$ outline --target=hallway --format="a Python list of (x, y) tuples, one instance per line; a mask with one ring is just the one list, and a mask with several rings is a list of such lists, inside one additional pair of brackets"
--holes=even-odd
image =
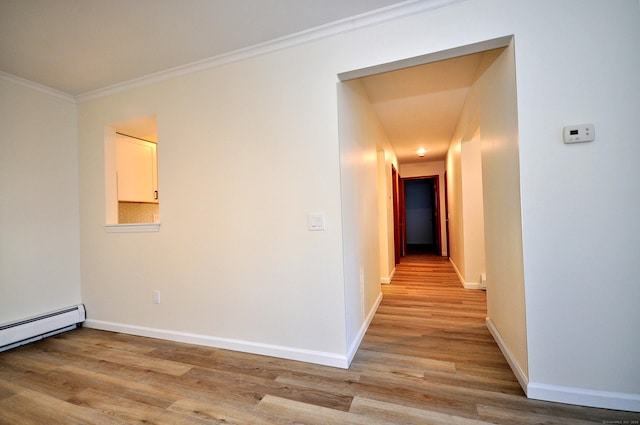
[[(485, 325), (486, 311), (486, 292), (478, 290), (467, 290), (463, 288), (447, 257), (428, 255), (409, 255), (402, 258), (390, 285), (382, 285), (384, 298), (370, 326), (352, 365), (351, 370), (362, 370), (360, 383), (372, 381), (389, 389), (385, 399), (387, 411), (379, 410), (379, 414), (395, 423), (430, 423), (567, 424), (606, 423), (612, 421), (638, 421), (639, 415), (635, 413), (589, 408), (527, 399), (506, 361)], [(421, 420), (410, 419), (410, 414), (417, 412), (406, 407), (419, 409)], [(467, 422), (464, 418), (473, 418), (484, 422)]]

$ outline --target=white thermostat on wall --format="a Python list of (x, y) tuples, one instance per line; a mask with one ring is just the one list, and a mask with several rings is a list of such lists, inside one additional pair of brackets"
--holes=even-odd
[(588, 142), (592, 142), (595, 138), (595, 129), (593, 124), (583, 124), (579, 125), (565, 126), (563, 130), (563, 139), (565, 144)]

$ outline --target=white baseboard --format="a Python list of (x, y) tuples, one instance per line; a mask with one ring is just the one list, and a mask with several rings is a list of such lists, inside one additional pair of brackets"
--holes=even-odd
[(131, 325), (98, 320), (87, 319), (84, 323), (85, 327), (96, 329), (123, 333), (141, 336), (212, 347), (293, 360), (347, 369), (351, 359), (348, 360), (346, 356), (335, 353), (302, 349), (291, 347), (260, 343), (248, 341), (216, 337), (205, 335)]
[(483, 288), (480, 282), (466, 282), (462, 275), (461, 274), (454, 261), (450, 258), (449, 259), (449, 260), (455, 271), (457, 275), (459, 280), (464, 288), (467, 289), (474, 289), (478, 290)]
[(528, 398), (546, 401), (592, 407), (636, 412), (640, 412), (640, 394), (635, 394), (588, 390), (578, 388), (544, 384), (530, 381), (522, 370), (518, 365), (514, 358), (491, 319), (487, 317), (486, 325), (506, 359)]
[(474, 289), (478, 290), (483, 288), (482, 287), (480, 283), (478, 282), (463, 282), (463, 287), (466, 289)]
[(508, 363), (523, 390), (528, 397), (529, 381), (527, 375), (518, 364), (505, 342), (500, 333), (495, 326), (491, 318), (487, 317), (486, 320), (486, 326), (493, 337)]
[(627, 411), (640, 412), (640, 394), (634, 394), (600, 391), (588, 390), (572, 387), (567, 387), (530, 382), (528, 386), (527, 396), (532, 399), (562, 403), (584, 406)]
[(382, 291), (378, 297), (376, 301), (369, 312), (356, 337), (349, 347), (347, 353), (347, 357), (348, 365), (350, 365), (357, 351), (376, 312), (382, 300), (383, 296)]
[(384, 284), (390, 284), (394, 275), (396, 271), (396, 268), (394, 267), (389, 276), (390, 277), (381, 277), (381, 283)]

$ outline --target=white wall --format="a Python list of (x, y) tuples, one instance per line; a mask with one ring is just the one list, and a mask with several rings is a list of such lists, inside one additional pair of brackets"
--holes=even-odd
[(471, 140), (462, 142), (461, 147), (461, 162), (463, 211), (465, 259), (465, 271), (464, 282), (466, 288), (481, 288), (481, 275), (486, 274), (485, 258), (484, 215), (482, 173), (481, 142), (479, 132)]
[[(505, 68), (494, 63), (496, 58), (501, 55), (502, 49), (483, 52), (474, 82), (470, 90), (452, 138), (446, 159), (446, 164), (448, 184), (450, 259), (462, 285), (468, 289), (480, 289), (480, 275), (486, 272), (484, 226), (483, 179), (482, 157), (483, 153), (480, 135), (483, 125), (489, 125), (492, 118), (496, 123), (493, 131), (498, 133), (512, 128), (517, 130), (515, 118), (508, 114), (504, 122), (499, 120), (505, 116), (505, 110), (515, 110), (515, 90), (513, 86), (514, 73), (513, 66)], [(490, 187), (490, 192), (498, 196), (502, 195), (505, 199), (495, 199), (492, 208), (515, 217), (516, 222), (520, 222), (519, 193), (501, 192), (502, 185), (498, 178), (496, 188)], [(511, 168), (518, 163), (517, 155), (493, 165), (494, 172), (501, 173), (505, 167)], [(521, 235), (521, 228), (497, 227), (493, 229), (494, 237), (501, 238), (504, 233)], [(493, 88), (496, 94), (487, 92), (485, 81), (489, 78), (499, 81)], [(514, 252), (514, 256), (509, 263), (522, 264), (522, 255), (520, 250)], [(515, 145), (517, 154), (517, 138), (509, 134), (500, 134), (509, 141), (505, 143)], [(507, 258), (506, 250), (499, 246), (494, 246), (496, 256)], [(518, 314), (524, 319), (524, 298), (520, 295)], [(518, 177), (517, 173), (508, 177), (509, 184), (518, 187)], [(517, 329), (523, 340), (526, 333), (524, 322)], [(521, 274), (513, 283), (523, 288), (523, 278)], [(521, 360), (526, 362), (526, 346), (521, 346)], [(496, 154), (488, 150), (484, 155)], [(511, 85), (502, 83), (511, 81)]]
[(393, 203), (392, 166), (398, 168), (397, 158), (390, 145), (384, 147), (380, 145), (378, 147), (378, 197), (379, 233), (380, 261), (380, 282), (386, 284), (390, 283), (392, 278), (395, 273), (395, 253)]
[(463, 219), (462, 176), (461, 159), (462, 141), (467, 131), (467, 119), (464, 115), (469, 113), (464, 109), (461, 119), (457, 126), (451, 141), (447, 154), (445, 162), (447, 185), (446, 183), (448, 214), (448, 227), (449, 259), (455, 270), (462, 284), (464, 284), (465, 278), (465, 247)]
[(487, 298), (487, 318), (488, 324), (509, 360), (521, 384), (525, 385), (528, 376), (527, 333), (525, 295), (525, 279), (523, 271), (523, 264), (520, 185), (518, 124), (515, 64), (513, 44), (501, 51), (486, 52), (480, 64), (481, 73), (475, 83), (469, 101), (469, 107), (479, 114), (479, 124), (481, 140), (482, 187), (484, 212), (484, 233)]
[[(502, 305), (505, 320), (518, 322), (512, 329), (521, 330), (521, 303), (526, 303), (526, 350), (522, 353), (522, 331), (504, 338), (518, 362), (527, 362), (529, 396), (588, 404), (640, 408), (640, 371), (637, 360), (640, 286), (634, 284), (639, 226), (636, 218), (640, 195), (634, 185), (640, 178), (636, 162), (640, 147), (632, 135), (640, 133), (640, 82), (640, 9), (637, 0), (544, 0), (533, 2), (502, 0), (469, 0), (392, 21), (368, 26), (321, 40), (79, 105), (80, 185), (83, 297), (96, 321), (192, 333), (223, 342), (233, 339), (258, 352), (261, 347), (278, 348), (343, 361), (347, 351), (347, 327), (344, 277), (350, 266), (343, 266), (342, 222), (351, 223), (356, 210), (341, 210), (337, 117), (336, 74), (513, 34), (515, 49), (523, 269), (526, 297), (513, 292), (514, 312)], [(162, 230), (154, 234), (104, 234), (103, 125), (153, 112), (158, 115), (160, 185), (163, 189)], [(596, 142), (586, 145), (565, 146), (560, 139), (563, 124), (591, 122), (596, 126)], [(307, 213), (324, 210), (328, 219), (326, 232), (307, 232)], [(152, 305), (151, 290), (163, 290), (163, 304)], [(495, 242), (510, 246), (509, 234)]]
[[(640, 155), (640, 146), (634, 134), (640, 133), (640, 7), (637, 0), (609, 2), (563, 1), (554, 14), (534, 9), (518, 13), (522, 33), (531, 33), (535, 28), (564, 28), (564, 31), (543, 32), (536, 43), (526, 37), (516, 37), (516, 48), (520, 142), (524, 267), (525, 272), (530, 379), (530, 395), (535, 397), (640, 409), (640, 365), (637, 360), (640, 347), (640, 308), (640, 286), (636, 284), (640, 225), (637, 219), (640, 195), (636, 185), (640, 178), (636, 160)], [(563, 145), (561, 135), (564, 124), (595, 123), (596, 139), (592, 144)], [(567, 29), (565, 17), (581, 25), (599, 31), (580, 31), (572, 25)]]
[(370, 104), (361, 81), (355, 80), (338, 84), (338, 106), (340, 130), (341, 185), (343, 220), (343, 236), (346, 326), (350, 359), (353, 356), (382, 297), (380, 285), (380, 254), (379, 243), (378, 147), (388, 143), (386, 136)]
[[(220, 67), (79, 105), (80, 175), (83, 298), (90, 313), (89, 326), (176, 339), (341, 366), (346, 366), (345, 289), (342, 262), (342, 239), (335, 73), (328, 73), (318, 61), (301, 60), (301, 53), (310, 48), (304, 46)], [(104, 125), (157, 113), (159, 185), (162, 189), (162, 224), (158, 233), (105, 233)], [(326, 231), (308, 231), (308, 214), (322, 211), (326, 218)], [(162, 304), (153, 304), (153, 290), (161, 291)], [(311, 57), (320, 57), (319, 52), (309, 49)]]
[(440, 229), (441, 251), (441, 255), (446, 256), (446, 221), (444, 203), (444, 173), (445, 169), (444, 165), (444, 161), (430, 161), (432, 162), (409, 163), (401, 164), (399, 172), (401, 177), (405, 178), (431, 176), (438, 176), (439, 193), (438, 200), (440, 207)]
[(80, 303), (80, 272), (76, 116), (76, 106), (72, 101), (18, 83), (14, 80), (0, 77), (0, 324), (74, 305)]

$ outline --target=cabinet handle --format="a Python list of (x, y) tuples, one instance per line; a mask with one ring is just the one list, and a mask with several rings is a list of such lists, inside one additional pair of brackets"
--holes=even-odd
[(154, 199), (157, 200), (158, 200), (158, 192), (156, 189), (154, 192)]

